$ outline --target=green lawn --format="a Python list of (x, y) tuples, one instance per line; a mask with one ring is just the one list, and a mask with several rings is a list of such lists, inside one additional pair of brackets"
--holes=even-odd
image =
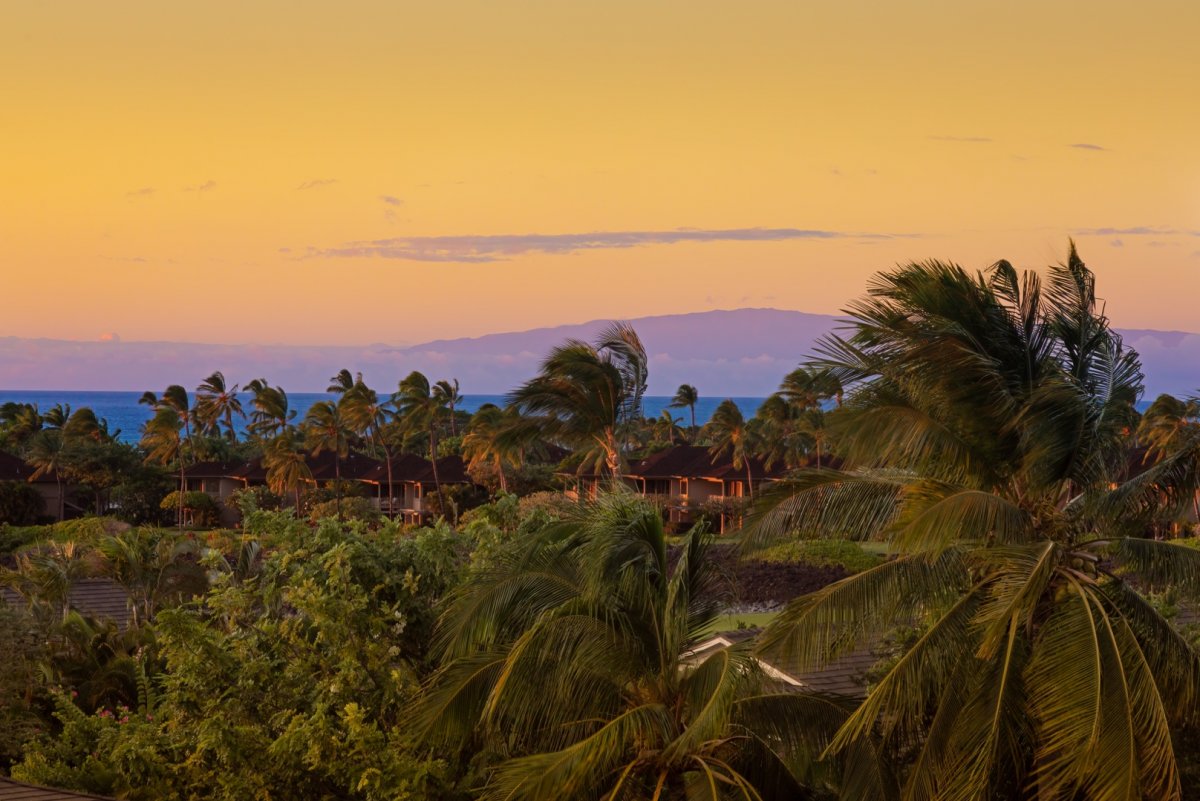
[(724, 615), (718, 618), (713, 627), (714, 632), (728, 631), (743, 628), (760, 628), (765, 626), (777, 616), (777, 611), (770, 612), (750, 613), (736, 613)]

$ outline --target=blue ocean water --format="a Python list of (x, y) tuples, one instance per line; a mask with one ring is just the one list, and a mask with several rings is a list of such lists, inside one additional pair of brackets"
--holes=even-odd
[[(141, 427), (151, 416), (150, 408), (137, 402), (143, 393), (134, 391), (37, 391), (0, 389), (0, 405), (6, 402), (33, 403), (44, 412), (59, 403), (68, 405), (73, 409), (88, 406), (99, 416), (108, 421), (110, 431), (120, 431), (120, 439), (131, 443), (139, 440)], [(334, 396), (323, 393), (289, 393), (289, 403), (297, 412), (297, 419), (301, 418), (314, 403)], [(463, 411), (473, 412), (486, 403), (503, 405), (503, 395), (467, 395), (459, 406)], [(696, 404), (696, 421), (699, 426), (707, 422), (723, 397), (702, 397)], [(644, 400), (645, 416), (656, 418), (670, 403), (669, 396), (647, 396)], [(764, 399), (756, 397), (732, 397), (745, 416), (752, 416)], [(681, 425), (687, 426), (690, 422), (688, 409), (674, 409), (673, 414), (682, 420)], [(248, 397), (242, 396), (243, 404), (249, 409)]]

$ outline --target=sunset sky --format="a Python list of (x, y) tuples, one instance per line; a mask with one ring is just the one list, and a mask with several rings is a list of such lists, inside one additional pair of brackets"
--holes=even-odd
[(1188, 0), (1057, 2), (864, 2), (595, 0), (251, 2), (110, 2), (6, 4), (0, 39), (0, 266), (5, 296), (0, 336), (217, 342), (406, 343), (592, 319), (752, 306), (832, 313), (861, 291), (870, 273), (900, 261), (937, 257), (979, 268), (1000, 257), (1031, 267), (1060, 260), (1072, 235), (1098, 278), (1111, 315), (1120, 326), (1200, 330), (1200, 60), (1195, 51), (1200, 5)]

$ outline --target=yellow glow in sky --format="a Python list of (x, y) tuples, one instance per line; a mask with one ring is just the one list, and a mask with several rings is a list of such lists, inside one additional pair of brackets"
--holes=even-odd
[[(1200, 330), (1200, 159), (1197, 155), (1200, 6), (1192, 2), (841, 2), (473, 1), (431, 3), (270, 1), (189, 3), (10, 3), (0, 37), (0, 265), (6, 300), (0, 335), (93, 339), (111, 331), (128, 340), (321, 343), (414, 342), (590, 319), (750, 306), (833, 312), (860, 293), (870, 273), (900, 261), (937, 257), (981, 267), (1000, 257), (1034, 267), (1061, 259), (1070, 235), (1097, 273), (1110, 313), (1123, 326)], [(749, 234), (745, 229), (799, 229), (823, 234)]]

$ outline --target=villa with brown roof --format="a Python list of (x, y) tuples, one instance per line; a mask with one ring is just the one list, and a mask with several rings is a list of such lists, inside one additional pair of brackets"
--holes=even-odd
[[(747, 466), (735, 467), (728, 453), (715, 458), (709, 448), (681, 443), (632, 462), (621, 476), (622, 482), (663, 506), (667, 522), (683, 525), (691, 524), (706, 507), (714, 512), (720, 533), (740, 523), (736, 507), (764, 484), (784, 477), (786, 470), (780, 465), (767, 466), (760, 457), (749, 457)], [(594, 497), (607, 478), (599, 475), (572, 474), (561, 474), (575, 485), (567, 492), (574, 497)]]
[[(316, 456), (306, 455), (305, 460), (315, 485), (333, 481), (340, 471), (342, 481), (367, 484), (367, 494), (381, 513), (417, 524), (432, 514), (427, 498), (436, 493), (436, 483), (451, 486), (471, 483), (462, 459), (457, 456), (446, 456), (437, 461), (437, 482), (435, 482), (433, 464), (428, 460), (414, 454), (399, 454), (392, 457), (391, 488), (389, 492), (387, 463), (362, 454), (352, 453), (342, 458), (339, 467), (332, 453), (324, 452)], [(259, 458), (244, 462), (202, 462), (183, 469), (187, 490), (207, 492), (222, 509), (221, 523), (225, 525), (235, 525), (239, 516), (227, 503), (233, 492), (241, 488), (266, 485), (266, 471)]]

